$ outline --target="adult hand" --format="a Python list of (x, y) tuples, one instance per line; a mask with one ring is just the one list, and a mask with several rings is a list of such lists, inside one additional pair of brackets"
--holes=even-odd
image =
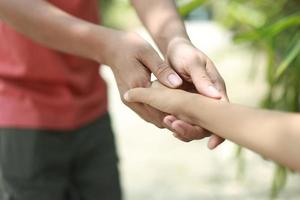
[[(116, 80), (122, 101), (125, 104), (139, 115), (144, 120), (153, 124), (160, 128), (168, 128), (175, 133), (176, 131), (164, 124), (163, 120), (166, 114), (150, 106), (139, 103), (129, 103), (124, 101), (123, 94), (130, 89), (140, 87), (151, 87), (151, 72), (156, 76), (161, 83), (171, 88), (179, 87), (182, 83), (182, 79), (178, 76), (176, 72), (164, 62), (153, 48), (148, 43), (135, 33), (130, 33), (116, 32), (114, 36), (113, 34), (110, 43), (110, 48), (104, 49), (102, 63), (106, 64), (111, 67)], [(186, 125), (185, 131), (192, 134), (198, 132), (200, 128), (189, 125)]]
[[(171, 41), (168, 46), (166, 57), (167, 62), (172, 68), (176, 70), (179, 75), (184, 79), (185, 83), (185, 90), (192, 92), (197, 92), (205, 96), (217, 99), (228, 101), (228, 98), (226, 92), (226, 88), (223, 80), (212, 61), (202, 52), (193, 46), (189, 40), (180, 38), (176, 38)], [(175, 116), (170, 115), (166, 116), (164, 120), (166, 124), (176, 131), (178, 136), (183, 135), (189, 140), (198, 139), (199, 137), (199, 133), (195, 134), (189, 134), (184, 131), (189, 125), (182, 120), (178, 120)], [(208, 143), (208, 147), (212, 149), (222, 143), (225, 140), (216, 135), (212, 135)], [(211, 134), (203, 129), (201, 129), (203, 137)]]

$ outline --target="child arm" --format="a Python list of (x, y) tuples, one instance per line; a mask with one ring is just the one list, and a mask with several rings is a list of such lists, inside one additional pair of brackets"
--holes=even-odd
[(256, 109), (235, 104), (230, 104), (224, 101), (210, 99), (201, 95), (189, 93), (181, 90), (169, 89), (155, 82), (154, 88), (134, 89), (129, 91), (124, 97), (129, 101), (140, 102), (148, 104), (162, 111), (176, 116), (182, 120), (203, 127), (216, 134), (252, 150), (262, 155), (289, 167), (295, 170), (300, 170), (300, 114), (296, 114)]

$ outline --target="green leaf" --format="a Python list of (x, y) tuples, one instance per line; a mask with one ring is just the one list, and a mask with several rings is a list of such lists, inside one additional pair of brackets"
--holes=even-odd
[(204, 4), (207, 0), (190, 0), (189, 2), (185, 3), (184, 4), (179, 6), (179, 12), (182, 17), (186, 17), (189, 14), (194, 10)]
[(235, 1), (231, 1), (225, 9), (227, 9), (228, 15), (238, 22), (246, 26), (256, 28), (263, 26), (265, 24), (266, 16), (258, 10), (252, 7), (248, 4)]
[(285, 30), (291, 27), (296, 27), (300, 25), (300, 14), (298, 13), (286, 17), (282, 19), (281, 19), (274, 23), (270, 25), (266, 25), (259, 28), (236, 35), (234, 39), (235, 39), (236, 42), (251, 41), (261, 40), (265, 38), (273, 38), (280, 33)]
[(278, 67), (275, 73), (275, 79), (279, 79), (284, 73), (287, 69), (288, 67), (294, 59), (298, 56), (299, 56), (300, 48), (300, 39), (289, 52)]
[(238, 162), (237, 165), (237, 178), (240, 180), (242, 180), (244, 177), (246, 165), (246, 163), (244, 155), (243, 147), (239, 145), (238, 145), (236, 150), (236, 154), (235, 156)]
[(287, 169), (284, 167), (280, 165), (277, 165), (275, 171), (274, 177), (271, 190), (271, 199), (276, 199), (279, 193), (284, 187), (286, 185), (287, 177)]
[(296, 26), (296, 27), (300, 25), (300, 15), (298, 12), (297, 14), (291, 15), (286, 17), (282, 19), (281, 19), (267, 28), (265, 31), (269, 33), (268, 37), (273, 37), (283, 31), (289, 28), (290, 27)]

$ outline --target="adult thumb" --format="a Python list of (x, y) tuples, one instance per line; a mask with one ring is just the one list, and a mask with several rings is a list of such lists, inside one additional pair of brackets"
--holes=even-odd
[(221, 98), (221, 94), (215, 86), (206, 71), (206, 70), (201, 67), (193, 67), (190, 74), (193, 83), (198, 92), (203, 95), (209, 97), (219, 99)]
[(158, 52), (152, 51), (147, 51), (143, 56), (142, 60), (141, 60), (146, 67), (152, 72), (159, 81), (161, 83), (170, 88), (178, 88), (183, 82), (179, 75), (177, 74), (175, 70), (170, 67), (167, 63), (163, 61), (157, 53)]

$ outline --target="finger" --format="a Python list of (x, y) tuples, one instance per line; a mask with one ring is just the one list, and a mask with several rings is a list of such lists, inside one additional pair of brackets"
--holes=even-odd
[(177, 120), (172, 123), (172, 128), (181, 136), (190, 140), (197, 140), (202, 139), (210, 135), (203, 129), (197, 126), (194, 126), (187, 123), (181, 120)]
[(156, 88), (133, 88), (135, 89), (131, 89), (124, 94), (124, 99), (128, 102), (138, 102), (146, 104), (161, 111), (168, 113), (173, 113), (175, 109), (175, 106), (170, 106), (170, 105), (166, 100), (169, 96), (160, 89)]
[(207, 64), (207, 73), (221, 95), (221, 99), (225, 101), (229, 101), (227, 94), (226, 87), (226, 86), (223, 79), (216, 68), (213, 62), (212, 61), (208, 61)]
[[(174, 132), (176, 132), (177, 136), (177, 137), (184, 138), (187, 140), (198, 140), (211, 136), (208, 143), (208, 148), (210, 149), (214, 149), (219, 145), (224, 142), (225, 139), (222, 138), (216, 135), (213, 135), (209, 132), (204, 129), (201, 128), (197, 126), (188, 127), (191, 126), (191, 125), (181, 120), (177, 120), (175, 116), (174, 116), (168, 115), (170, 116), (166, 116), (164, 120), (165, 121), (169, 121), (169, 124), (171, 121), (172, 125), (171, 126)], [(166, 120), (167, 117), (169, 118)]]
[(211, 80), (206, 71), (205, 68), (197, 66), (193, 66), (195, 67), (191, 67), (190, 73), (191, 73), (190, 75), (192, 79), (192, 81), (196, 88), (199, 93), (205, 96), (218, 99), (222, 98), (220, 93), (217, 89), (214, 84)]
[(164, 128), (169, 128), (164, 124), (163, 120), (166, 115), (166, 114), (152, 107), (145, 104), (144, 103), (144, 107), (148, 114), (147, 114), (150, 118), (151, 119), (157, 123), (155, 125), (159, 128), (163, 129)]
[(144, 107), (143, 109), (144, 105), (142, 104), (134, 103), (130, 103), (126, 105), (137, 114), (144, 120), (147, 122), (150, 122), (151, 121), (149, 116), (147, 115), (142, 111), (144, 111)]
[(153, 94), (153, 90), (155, 89), (149, 88), (133, 88), (126, 92), (123, 97), (128, 102), (136, 102), (148, 104), (151, 102), (150, 98)]
[(153, 116), (153, 112), (149, 111), (149, 110), (146, 105), (135, 103), (131, 103), (128, 105), (130, 109), (131, 109), (137, 114), (144, 120), (147, 122), (151, 123), (157, 127), (160, 128), (164, 128), (164, 126), (162, 126), (162, 118), (164, 117), (159, 118), (158, 116)]
[(190, 139), (183, 136), (182, 131), (183, 130), (177, 130), (173, 129), (172, 124), (173, 122), (177, 120), (178, 119), (174, 116), (172, 115), (169, 115), (165, 116), (164, 120), (163, 120), (169, 130), (173, 132), (173, 136), (182, 141), (187, 142), (191, 141)]
[(190, 142), (191, 140), (186, 138), (180, 135), (182, 134), (175, 132), (173, 132), (173, 136), (178, 139), (184, 142)]
[[(222, 138), (216, 135), (213, 135), (209, 132), (197, 126), (192, 126), (189, 124), (181, 120), (178, 120), (175, 116), (169, 115), (164, 118), (164, 122), (170, 127), (170, 123), (172, 123), (171, 126), (174, 132), (176, 132), (178, 138), (179, 137), (184, 138), (190, 140), (196, 140), (203, 139), (203, 138), (211, 136), (208, 143), (208, 148), (210, 149), (214, 149), (219, 145), (224, 142), (225, 139)], [(182, 130), (184, 129), (185, 131)]]
[(159, 55), (153, 50), (149, 50), (144, 53), (144, 54), (140, 60), (155, 76), (161, 83), (171, 88), (175, 88), (179, 87), (182, 83), (183, 82), (179, 75), (165, 62), (161, 59)]
[(171, 115), (169, 115), (164, 118), (164, 122), (169, 130), (170, 130), (176, 133), (177, 137), (183, 138), (187, 141), (196, 140), (202, 139), (203, 138), (212, 135), (205, 130), (200, 127), (196, 126), (194, 126), (184, 121), (180, 120), (178, 120), (175, 116)]
[(172, 123), (176, 120), (178, 119), (174, 116), (172, 115), (168, 115), (164, 117), (163, 121), (167, 126), (171, 128), (172, 127)]
[[(191, 98), (188, 98), (193, 96), (196, 94), (191, 94), (182, 90), (177, 89), (177, 90), (166, 89), (154, 88), (133, 88), (135, 89), (131, 89), (124, 94), (124, 100), (128, 102), (138, 102), (146, 104), (161, 111), (165, 113), (169, 113), (173, 115), (175, 115), (179, 113), (185, 113), (184, 107), (180, 105), (186, 105), (186, 104), (191, 102)], [(187, 114), (181, 117), (181, 119), (183, 119), (188, 122), (191, 123), (188, 112)], [(169, 98), (172, 97), (172, 101), (168, 101)]]
[(208, 144), (208, 148), (212, 150), (213, 149), (214, 149), (219, 145), (225, 141), (226, 140), (216, 135), (212, 135), (209, 139)]
[(167, 87), (159, 82), (158, 80), (155, 80), (151, 82), (151, 88), (162, 89), (167, 89)]
[(222, 85), (224, 84), (217, 82), (216, 81), (215, 87), (216, 85), (216, 89), (217, 87), (221, 94), (221, 99), (220, 100), (224, 101), (229, 102), (229, 98), (228, 98), (225, 86)]

